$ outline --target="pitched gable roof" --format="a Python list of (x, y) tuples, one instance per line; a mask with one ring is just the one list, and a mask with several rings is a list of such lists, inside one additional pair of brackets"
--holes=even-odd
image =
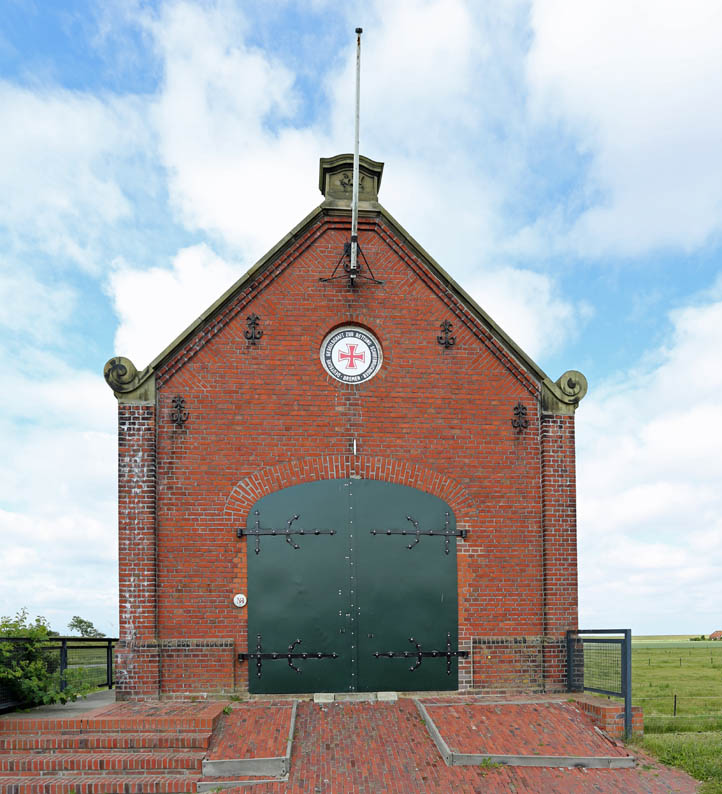
[[(155, 374), (202, 329), (208, 329), (241, 292), (253, 291), (258, 281), (305, 237), (328, 216), (350, 214), (352, 154), (346, 154), (320, 159), (319, 187), (325, 200), (291, 230), (140, 372), (129, 359), (119, 356), (112, 357), (104, 367), (104, 377), (120, 402), (155, 402)], [(543, 411), (560, 414), (572, 414), (587, 391), (586, 378), (580, 373), (571, 369), (554, 383), (532, 358), (522, 350), (456, 281), (447, 273), (378, 201), (378, 191), (383, 171), (383, 163), (360, 157), (359, 214), (363, 217), (376, 217), (406, 251), (429, 271), (460, 310), (468, 314), (515, 363), (530, 374), (541, 386)]]

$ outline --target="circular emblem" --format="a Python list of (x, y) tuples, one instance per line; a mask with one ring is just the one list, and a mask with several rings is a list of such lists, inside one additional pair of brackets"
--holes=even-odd
[(320, 353), (321, 362), (328, 373), (335, 379), (344, 383), (360, 383), (371, 379), (379, 370), (383, 359), (381, 347), (377, 339), (364, 329), (357, 326), (347, 326), (336, 329), (325, 337)]

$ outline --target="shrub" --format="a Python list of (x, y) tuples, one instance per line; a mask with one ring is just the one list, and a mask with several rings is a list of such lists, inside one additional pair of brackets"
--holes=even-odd
[(23, 642), (0, 642), (0, 684), (5, 685), (19, 702), (26, 706), (70, 701), (88, 693), (93, 688), (82, 683), (82, 670), (65, 670), (63, 677), (66, 687), (61, 690), (60, 664), (58, 650), (47, 645), (53, 633), (46, 619), (38, 616), (33, 622), (29, 619), (27, 609), (23, 608), (13, 617), (0, 617), (0, 637), (23, 638)]

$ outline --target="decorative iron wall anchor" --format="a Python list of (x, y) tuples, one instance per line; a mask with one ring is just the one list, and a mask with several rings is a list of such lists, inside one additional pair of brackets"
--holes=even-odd
[(185, 410), (185, 400), (180, 396), (175, 396), (172, 400), (173, 409), (170, 415), (171, 421), (178, 427), (182, 427), (188, 419), (189, 413)]
[(291, 529), (293, 523), (299, 519), (299, 515), (292, 516), (288, 521), (285, 529), (262, 529), (260, 526), (260, 514), (258, 510), (253, 513), (256, 517), (254, 528), (245, 530), (240, 526), (237, 531), (237, 537), (242, 538), (244, 535), (249, 536), (255, 536), (255, 554), (260, 554), (260, 536), (283, 536), (287, 542), (297, 551), (300, 547), (291, 537), (293, 535), (335, 535), (337, 530), (330, 530), (314, 529), (310, 530), (300, 529)]
[(442, 333), (436, 337), (438, 344), (443, 345), (447, 349), (453, 346), (456, 342), (455, 336), (451, 333), (453, 326), (451, 322), (445, 319), (440, 325)]
[(514, 408), (514, 417), (512, 420), (512, 425), (516, 430), (517, 434), (521, 434), (529, 426), (529, 422), (527, 418), (527, 409), (522, 402), (518, 402)]
[(247, 317), (246, 323), (247, 321), (248, 328), (244, 333), (245, 338), (248, 340), (249, 345), (255, 346), (262, 336), (263, 334), (263, 330), (259, 328), (260, 319), (257, 314), (253, 313)]
[(394, 530), (390, 529), (382, 530), (378, 530), (374, 529), (370, 531), (372, 535), (382, 534), (393, 535), (414, 536), (414, 541), (406, 546), (410, 550), (419, 543), (421, 535), (430, 536), (444, 536), (445, 540), (445, 554), (449, 555), (449, 541), (450, 537), (459, 537), (466, 538), (468, 533), (466, 529), (454, 530), (449, 530), (449, 513), (445, 512), (445, 528), (442, 530), (420, 530), (418, 521), (408, 514), (405, 518), (414, 525), (414, 530)]
[(465, 658), (469, 656), (469, 651), (452, 650), (451, 638), (451, 634), (447, 633), (447, 646), (445, 651), (434, 650), (428, 651), (423, 651), (421, 645), (413, 637), (409, 638), (409, 642), (415, 645), (417, 651), (402, 651), (374, 652), (374, 658), (416, 658), (416, 663), (408, 669), (413, 672), (421, 665), (424, 657), (431, 658), (446, 657), (447, 675), (451, 674), (452, 657)]
[(262, 673), (262, 660), (279, 660), (286, 659), (289, 667), (301, 675), (303, 671), (294, 665), (292, 660), (297, 659), (306, 660), (328, 658), (334, 659), (338, 658), (337, 652), (294, 652), (296, 646), (303, 641), (299, 638), (292, 642), (288, 647), (288, 652), (264, 652), (262, 646), (262, 637), (258, 633), (257, 638), (256, 652), (242, 653), (238, 653), (238, 661), (244, 661), (254, 659), (256, 660), (256, 676), (261, 679)]

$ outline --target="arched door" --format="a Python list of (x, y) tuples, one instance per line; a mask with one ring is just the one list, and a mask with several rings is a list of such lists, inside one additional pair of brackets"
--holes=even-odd
[(351, 479), (319, 481), (290, 487), (261, 498), (250, 512), (247, 527), (249, 684), (251, 693), (280, 693), (328, 691), (439, 690), (458, 688), (456, 527), (453, 513), (443, 500), (414, 488), (380, 481)]

